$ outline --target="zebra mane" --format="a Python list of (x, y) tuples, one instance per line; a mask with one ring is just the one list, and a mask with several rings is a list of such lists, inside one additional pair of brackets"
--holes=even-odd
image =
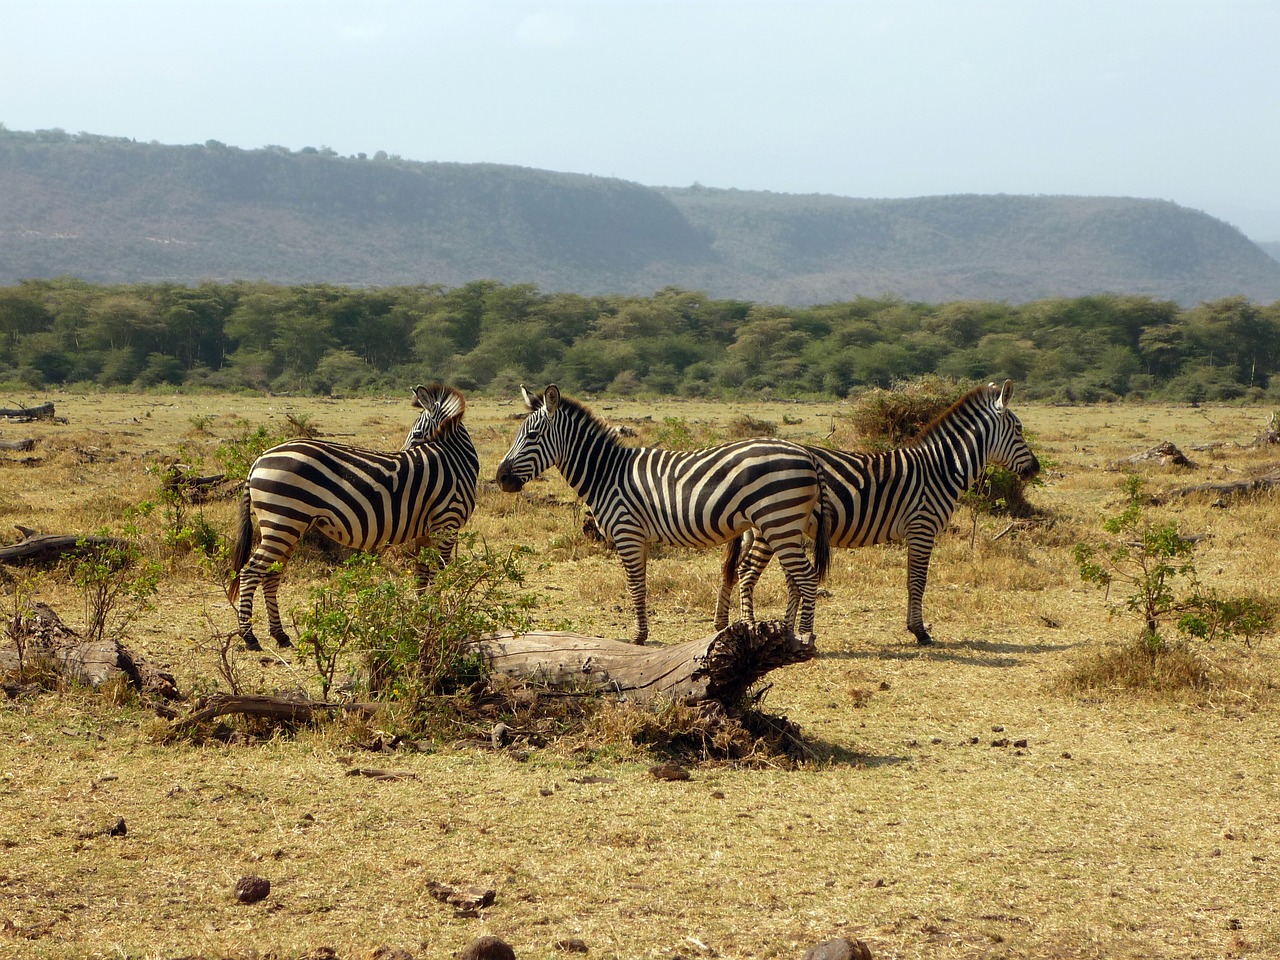
[(916, 436), (908, 442), (907, 446), (918, 446), (926, 442), (939, 428), (940, 424), (948, 420), (960, 410), (977, 403), (994, 394), (998, 396), (1001, 388), (994, 384), (977, 386), (962, 396), (920, 430)]
[(422, 442), (436, 441), (450, 434), (460, 424), (464, 414), (466, 405), (464, 396), (453, 387), (437, 383), (426, 386), (419, 385), (414, 388), (414, 404), (425, 411), (435, 407), (440, 409), (441, 416), (432, 433), (424, 438)]
[[(580, 401), (567, 396), (562, 393), (559, 400), (557, 412), (568, 409), (576, 421), (584, 421), (620, 442), (622, 438), (616, 427), (610, 424)], [(544, 393), (531, 395), (535, 410), (545, 405)]]

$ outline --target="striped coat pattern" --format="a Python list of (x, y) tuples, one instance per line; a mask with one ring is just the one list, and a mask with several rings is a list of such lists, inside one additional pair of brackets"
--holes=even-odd
[[(1027, 480), (1039, 472), (1040, 464), (1024, 438), (1021, 421), (1008, 407), (1013, 385), (1007, 379), (1001, 387), (993, 384), (970, 391), (924, 429), (916, 439), (899, 449), (882, 453), (854, 453), (810, 447), (825, 474), (831, 547), (854, 548), (894, 541), (907, 542), (908, 627), (921, 645), (933, 642), (923, 620), (922, 602), (933, 545), (952, 515), (963, 492), (970, 488), (989, 463), (1001, 465)], [(726, 547), (725, 577), (716, 613), (717, 630), (728, 624), (728, 603), (735, 577), (738, 581), (743, 615), (748, 621), (754, 618), (753, 589), (771, 556), (769, 545), (747, 535)]]
[[(438, 548), (441, 564), (451, 560), (457, 531), (467, 522), (475, 503), (479, 464), (473, 442), (463, 422), (465, 398), (451, 387), (437, 385), (415, 387), (414, 402), (422, 411), (399, 452), (384, 453), (336, 443), (299, 439), (285, 442), (263, 453), (251, 467), (242, 499), (232, 565), (237, 574), (227, 593), (237, 611), (240, 634), (249, 649), (261, 649), (252, 629), (253, 595), (260, 584), (266, 601), (271, 636), (281, 647), (292, 644), (280, 620), (277, 593), (284, 566), (307, 530), (313, 527), (340, 544), (368, 552), (403, 543)], [(419, 559), (416, 567), (420, 583), (428, 582), (435, 569)], [(253, 549), (255, 519), (260, 542)]]
[(646, 567), (651, 542), (703, 548), (723, 544), (752, 528), (782, 563), (789, 587), (788, 625), (810, 635), (813, 631), (817, 586), (829, 560), (824, 541), (819, 543), (815, 564), (804, 553), (805, 528), (827, 529), (818, 522), (823, 508), (822, 481), (813, 454), (799, 445), (772, 439), (738, 441), (688, 453), (625, 445), (616, 433), (580, 403), (562, 395), (554, 384), (538, 396), (522, 390), (529, 412), (497, 472), (497, 483), (512, 493), (554, 465), (572, 488), (589, 506), (602, 533), (614, 542), (625, 572), (636, 619), (634, 642), (643, 644), (648, 638)]

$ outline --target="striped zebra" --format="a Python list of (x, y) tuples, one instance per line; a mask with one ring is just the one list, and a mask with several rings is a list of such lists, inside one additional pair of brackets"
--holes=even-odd
[[(367, 551), (409, 542), (420, 548), (437, 545), (441, 564), (451, 560), (456, 533), (469, 518), (475, 503), (479, 464), (473, 442), (463, 422), (465, 399), (452, 387), (436, 384), (414, 388), (414, 402), (422, 411), (399, 452), (386, 453), (315, 440), (291, 440), (267, 450), (252, 464), (242, 497), (232, 563), (236, 575), (227, 593), (237, 610), (240, 635), (249, 650), (261, 649), (252, 629), (253, 593), (261, 583), (272, 637), (281, 648), (292, 645), (279, 616), (277, 593), (283, 568), (308, 529), (313, 527), (340, 544)], [(436, 569), (419, 558), (415, 567), (420, 584), (427, 583)], [(252, 553), (255, 515), (260, 541)]]
[(820, 522), (823, 502), (821, 477), (813, 455), (800, 445), (773, 439), (739, 441), (690, 452), (626, 446), (617, 433), (579, 402), (563, 396), (553, 383), (540, 396), (521, 389), (529, 413), (497, 471), (496, 480), (504, 491), (515, 492), (554, 465), (578, 495), (588, 504), (602, 533), (613, 541), (623, 565), (636, 619), (635, 643), (644, 644), (648, 636), (646, 565), (651, 542), (703, 548), (729, 542), (751, 527), (782, 563), (789, 587), (788, 624), (794, 629), (798, 613), (801, 633), (813, 634), (817, 585), (825, 574), (829, 556), (824, 537), (818, 542), (815, 567), (804, 553), (805, 528), (828, 529)]
[[(1008, 408), (1013, 383), (1007, 379), (1000, 388), (993, 384), (970, 391), (924, 429), (912, 442), (897, 450), (881, 453), (854, 453), (811, 447), (825, 475), (831, 547), (852, 548), (905, 540), (907, 545), (908, 628), (922, 645), (933, 641), (923, 622), (922, 601), (932, 549), (956, 507), (961, 494), (977, 480), (988, 463), (1000, 464), (1027, 480), (1039, 472), (1040, 464), (1024, 438), (1021, 420)], [(750, 539), (750, 532), (727, 546), (722, 589), (716, 612), (716, 629), (722, 629), (729, 621), (728, 603), (735, 578), (738, 582), (744, 619), (754, 620), (753, 589), (773, 553), (769, 543)]]

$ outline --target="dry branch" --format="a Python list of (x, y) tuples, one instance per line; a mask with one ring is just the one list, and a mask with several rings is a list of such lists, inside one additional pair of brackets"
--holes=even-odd
[(801, 638), (780, 622), (762, 622), (754, 625), (738, 622), (708, 637), (668, 646), (650, 647), (557, 631), (492, 635), (471, 645), (493, 671), (529, 681), (613, 695), (639, 702), (665, 697), (684, 702), (715, 700), (730, 703), (742, 696), (759, 679), (775, 668), (809, 660), (817, 653), (812, 638)]
[(86, 554), (105, 548), (122, 550), (128, 547), (127, 541), (112, 537), (94, 536), (40, 534), (29, 528), (17, 524), (16, 528), (25, 538), (14, 544), (0, 546), (0, 562), (14, 564), (36, 564), (54, 562), (66, 556)]
[(218, 694), (201, 699), (187, 715), (173, 722), (171, 726), (175, 730), (183, 730), (222, 716), (236, 714), (288, 722), (308, 722), (320, 715), (328, 715), (336, 711), (360, 713), (370, 716), (378, 711), (378, 705), (365, 703), (340, 703), (265, 695), (248, 695)]

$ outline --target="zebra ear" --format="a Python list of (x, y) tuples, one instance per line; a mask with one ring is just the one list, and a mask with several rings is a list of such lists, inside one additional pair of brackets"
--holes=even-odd
[[(1010, 379), (1006, 379), (1001, 386), (999, 396), (996, 403), (996, 407), (1001, 410), (1006, 409), (1013, 393), (1013, 381)], [(996, 386), (993, 382), (992, 387)]]
[(529, 393), (523, 384), (520, 389), (525, 406), (531, 412), (535, 411), (540, 404), (541, 400), (537, 395)]
[(554, 384), (550, 384), (543, 393), (543, 399), (549, 416), (555, 413), (561, 399), (561, 395), (558, 387)]
[(424, 385), (419, 384), (413, 390), (415, 404), (424, 410), (431, 409), (435, 402), (435, 399)]

